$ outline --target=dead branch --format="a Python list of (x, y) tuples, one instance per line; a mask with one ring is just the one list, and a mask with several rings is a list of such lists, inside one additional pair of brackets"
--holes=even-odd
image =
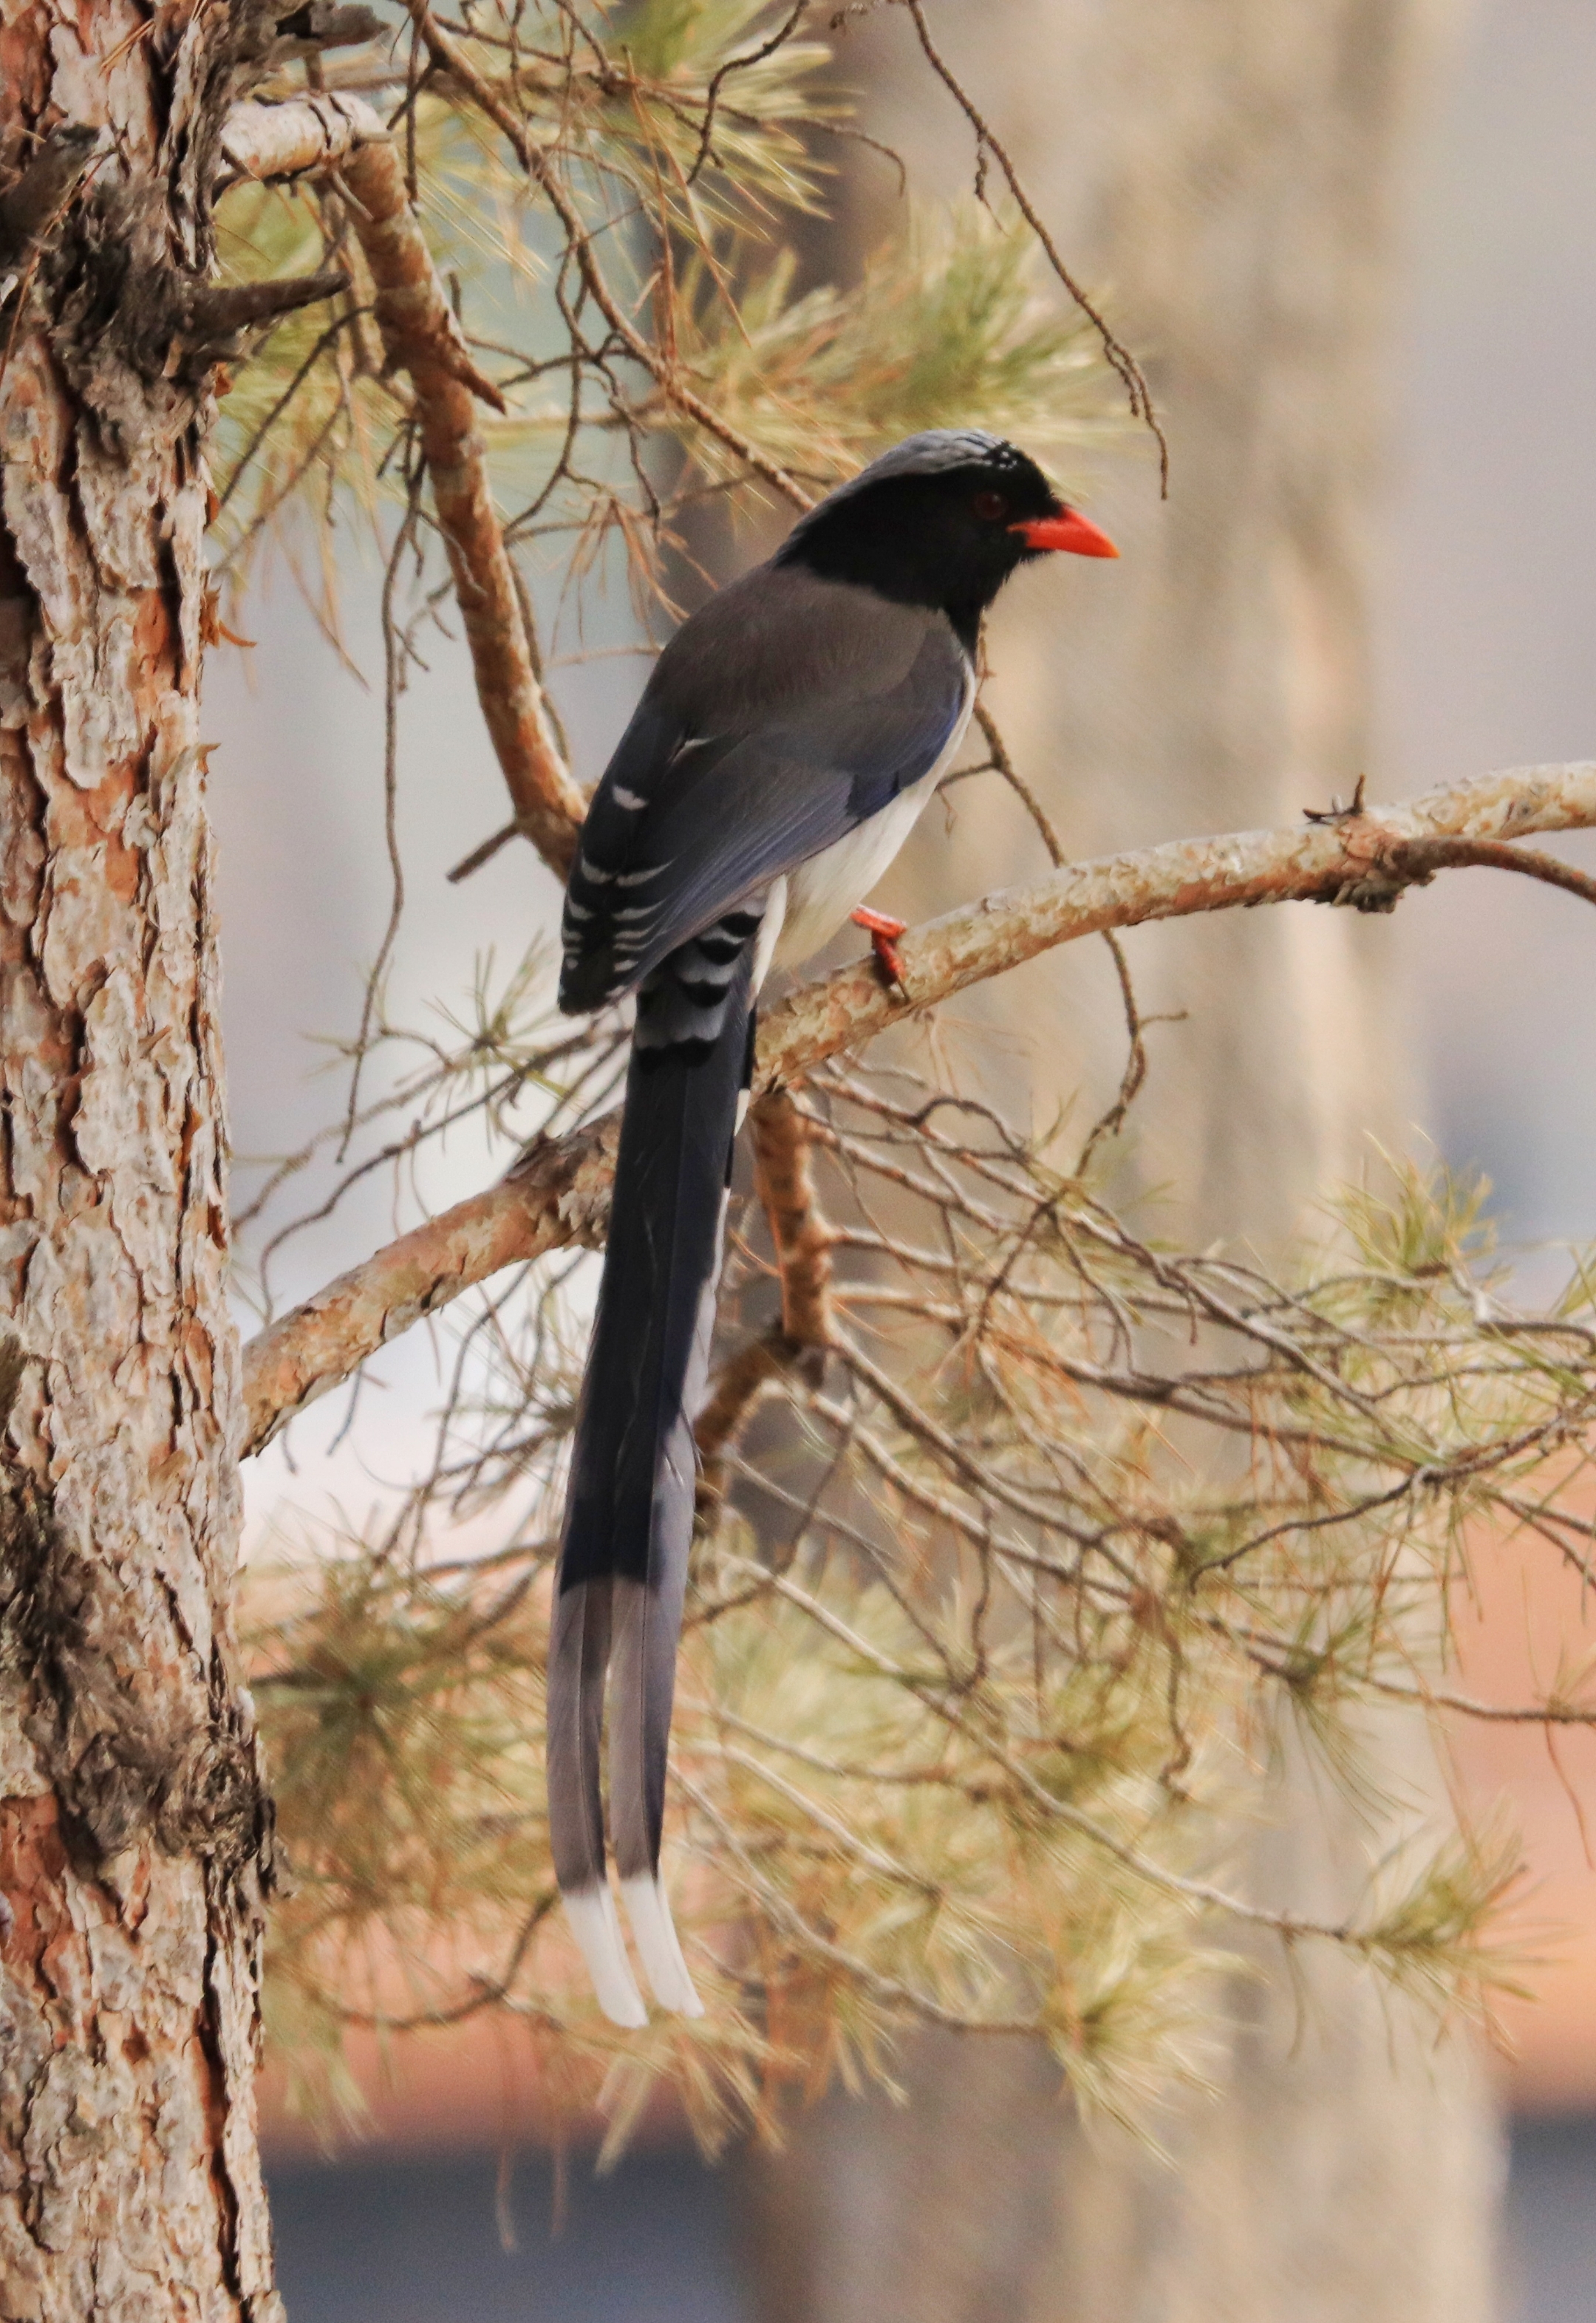
[(774, 1088), (753, 1107), (750, 1120), (757, 1187), (769, 1221), (781, 1276), (783, 1332), (795, 1348), (822, 1350), (831, 1344), (830, 1293), (832, 1232), (819, 1207), (811, 1164), (809, 1125), (789, 1090)]
[(491, 488), (473, 397), (504, 410), (500, 392), (473, 365), (408, 195), (402, 158), (375, 113), (356, 97), (323, 92), (281, 106), (243, 105), (233, 109), (224, 138), (224, 154), (238, 173), (261, 179), (314, 174), (331, 175), (349, 197), (352, 223), (375, 287), (374, 308), (389, 366), (408, 372), (415, 390), (423, 451), (472, 656), (478, 697), (520, 829), (562, 878), (569, 871), (585, 803), (556, 746)]
[(808, 1375), (818, 1386), (826, 1352), (834, 1341), (830, 1298), (833, 1233), (820, 1209), (811, 1166), (809, 1125), (788, 1089), (775, 1087), (752, 1108), (750, 1119), (757, 1189), (770, 1226), (781, 1283), (782, 1312), (779, 1323), (736, 1350), (718, 1373), (695, 1432), (702, 1466), (701, 1506), (718, 1501), (724, 1489), (725, 1463), (755, 1405), (768, 1385), (795, 1374)]
[(1413, 842), (1395, 855), (1399, 868), (1414, 884), (1426, 884), (1434, 870), (1445, 868), (1485, 868), (1512, 871), (1564, 889), (1590, 903), (1596, 904), (1596, 879), (1556, 858), (1501, 841), (1467, 839), (1438, 839)]
[(330, 298), (349, 288), (349, 277), (339, 268), (331, 268), (298, 277), (272, 279), (236, 284), (197, 285), (189, 289), (181, 305), (187, 336), (202, 346), (217, 345), (243, 331), (260, 326), (299, 308)]
[(318, 56), (328, 49), (364, 45), (381, 37), (386, 29), (381, 17), (365, 5), (333, 5), (333, 0), (306, 0), (306, 4), (277, 20), (277, 38), (270, 53), (273, 63), (299, 55)]
[[(1295, 899), (1385, 909), (1405, 885), (1428, 877), (1437, 859), (1434, 841), (1500, 842), (1536, 831), (1596, 827), (1596, 761), (1506, 770), (1432, 793), (1417, 801), (1299, 829), (1182, 841), (1074, 866), (928, 923), (903, 938), (903, 986), (886, 987), (869, 958), (797, 991), (767, 1016), (759, 1042), (756, 1082), (762, 1090), (790, 1084), (816, 1064), (970, 986), (1077, 938), (1152, 921)], [(334, 1385), (389, 1339), (499, 1269), (573, 1242), (601, 1243), (617, 1125), (615, 1115), (570, 1137), (536, 1143), (503, 1180), (377, 1253), (256, 1336), (245, 1349), (246, 1452), (259, 1449), (290, 1414)]]

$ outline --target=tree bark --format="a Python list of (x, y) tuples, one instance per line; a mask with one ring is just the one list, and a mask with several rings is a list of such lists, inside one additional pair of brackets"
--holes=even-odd
[[(992, 707), (1072, 858), (1294, 816), (1352, 794), (1369, 745), (1368, 599), (1381, 481), (1385, 364), (1417, 96), (1442, 8), (1435, 0), (991, 0), (978, 11), (933, 5), (926, 22), (1009, 148), (1071, 265), (1111, 296), (1114, 322), (1150, 367), (1174, 454), (1169, 503), (1120, 461), (1090, 500), (1124, 551), (1121, 565), (1015, 587), (994, 626)], [(756, 2314), (771, 2323), (1480, 2323), (1493, 2310), (1492, 2236), (1500, 2155), (1489, 2097), (1465, 2041), (1434, 2044), (1408, 2009), (1336, 1959), (1268, 1949), (1225, 1993), (1215, 2040), (1218, 2097), (1160, 2126), (1174, 2167), (1079, 2126), (1041, 2053), (954, 2034), (919, 2041), (903, 2058), (907, 2106), (834, 2097), (795, 2124), (785, 2153), (744, 2161)], [(1402, 1135), (1404, 1060), (1390, 1030), (1390, 960), (1377, 932), (1348, 912), (1240, 914), (1139, 933), (1127, 945), (1142, 1009), (1188, 1015), (1152, 1032), (1152, 1080), (1133, 1119), (1132, 1182), (1170, 1189), (1157, 1230), (1278, 1242), (1317, 1192), (1358, 1167), (1371, 1130)], [(1267, 1788), (1245, 1887), (1276, 1907), (1337, 1915), (1394, 1836), (1445, 1804), (1422, 1729), (1382, 1729), (1380, 1770), (1403, 1805), (1365, 1825), (1293, 1761)], [(1124, 1050), (1110, 964), (1093, 980), (1080, 948), (966, 996), (970, 1069), (1035, 1089), (1039, 1122), (1060, 1095), (1113, 1088)], [(886, 900), (913, 913), (992, 887), (1038, 864), (1036, 839), (992, 790), (954, 792), (951, 845), (936, 815)], [(878, 99), (868, 126), (951, 186), (973, 161), (967, 126), (917, 71), (912, 23), (895, 9), (873, 21), (852, 60)]]
[(209, 188), (225, 102), (274, 28), (260, 5), (144, 14), (124, 0), (87, 0), (71, 20), (31, 5), (9, 14), (0, 50), (0, 221), (13, 226), (39, 134), (79, 166), (5, 257), (24, 279), (0, 318), (4, 529), (0, 542), (0, 1314), (5, 1318), (4, 1575), (0, 1586), (0, 2316), (45, 2323), (279, 2318), (253, 2106), (262, 1901), (272, 1882), (271, 1819), (249, 1695), (241, 1685), (228, 1622), (238, 1526), (239, 1364), (226, 1299), (227, 1197), (213, 881), (197, 689), (209, 606), (201, 548), (209, 490), (204, 461), (220, 295), (209, 289)]

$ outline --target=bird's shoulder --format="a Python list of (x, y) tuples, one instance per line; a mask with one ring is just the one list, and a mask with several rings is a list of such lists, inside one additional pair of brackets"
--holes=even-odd
[(867, 587), (821, 577), (797, 564), (766, 564), (722, 589), (683, 623), (660, 656), (645, 698), (665, 721), (688, 732), (741, 732), (851, 699), (872, 700), (895, 692), (929, 656), (957, 666), (963, 654), (946, 616), (934, 610), (890, 601)]
[(725, 759), (739, 765), (763, 736), (781, 737), (803, 758), (846, 758), (848, 730), (873, 737), (885, 720), (937, 722), (942, 700), (956, 704), (968, 683), (968, 661), (944, 614), (888, 601), (869, 589), (814, 575), (800, 566), (766, 564), (725, 587), (689, 618), (667, 643), (592, 797), (582, 843), (590, 861), (619, 869), (648, 855), (656, 817), (677, 801), (685, 785), (700, 794)]

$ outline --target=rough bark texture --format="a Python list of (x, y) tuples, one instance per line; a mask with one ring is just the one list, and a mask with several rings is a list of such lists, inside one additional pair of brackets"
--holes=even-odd
[(0, 539), (0, 1310), (11, 1354), (0, 1461), (0, 2316), (41, 2323), (279, 2317), (253, 2118), (261, 1905), (273, 1876), (271, 1819), (250, 1701), (237, 1678), (227, 1621), (238, 1524), (239, 1362), (225, 1298), (228, 1237), (211, 857), (197, 692), (208, 601), (200, 550), (209, 494), (203, 452), (216, 308), (207, 286), (209, 188), (222, 116), (241, 69), (270, 50), (274, 26), (261, 8), (142, 13), (125, 0), (82, 0), (74, 10), (9, 9), (0, 41), (0, 182), (17, 186), (37, 135), (61, 123), (106, 124), (87, 183), (78, 172), (0, 326), (10, 345), (0, 397), (4, 528)]
[[(939, 40), (1004, 138), (1071, 264), (1111, 297), (1114, 321), (1151, 367), (1174, 452), (1170, 501), (1123, 468), (1088, 499), (1124, 551), (1119, 565), (1019, 584), (995, 623), (991, 702), (1072, 858), (1160, 842), (1181, 831), (1279, 825), (1352, 789), (1369, 748), (1366, 603), (1380, 502), (1382, 384), (1404, 167), (1436, 0), (995, 0), (964, 10), (942, 2), (927, 11)], [(1491, 2239), (1500, 2159), (1488, 2101), (1465, 2043), (1440, 2047), (1339, 1960), (1268, 1951), (1265, 1980), (1233, 1987), (1221, 2034), (1220, 2098), (1169, 2126), (1175, 2170), (1080, 2132), (1045, 2061), (1014, 2045), (928, 2038), (905, 2058), (908, 2107), (835, 2098), (796, 2126), (785, 2156), (748, 2164), (760, 2323), (1478, 2323), (1492, 2310)], [(1369, 1128), (1401, 1138), (1406, 1122), (1382, 932), (1350, 913), (1267, 912), (1139, 932), (1127, 946), (1143, 1009), (1190, 1013), (1151, 1033), (1152, 1081), (1136, 1113), (1136, 1175), (1180, 1202), (1153, 1214), (1157, 1230), (1278, 1239), (1326, 1181), (1358, 1167)], [(1079, 946), (961, 1003), (975, 1065), (1037, 1090), (1037, 1116), (1086, 1079), (1087, 1120), (1123, 1056), (1112, 971)], [(1248, 1892), (1286, 1909), (1335, 1913), (1402, 1821), (1441, 1801), (1421, 1734), (1389, 1734), (1385, 1774), (1407, 1804), (1382, 1830), (1282, 1778), (1246, 1874)], [(992, 888), (1038, 861), (1036, 840), (983, 795), (955, 792), (951, 846), (934, 815), (884, 901), (898, 911)], [(951, 184), (971, 160), (964, 124), (919, 77), (903, 13), (872, 18), (853, 60), (882, 97), (869, 126)]]

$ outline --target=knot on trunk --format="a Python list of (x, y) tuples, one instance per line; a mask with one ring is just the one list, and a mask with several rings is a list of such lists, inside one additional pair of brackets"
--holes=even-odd
[(165, 377), (181, 376), (195, 381), (217, 363), (240, 361), (249, 353), (243, 335), (304, 306), (329, 298), (348, 288), (350, 277), (337, 267), (303, 276), (233, 285), (199, 285), (178, 277), (174, 308), (159, 336), (166, 339), (159, 369)]
[(125, 184), (105, 174), (93, 181), (37, 270), (41, 290), (54, 311), (52, 345), (71, 384), (107, 434), (132, 446), (150, 435), (150, 383), (168, 382), (177, 392), (168, 424), (179, 432), (193, 417), (194, 401), (217, 364), (246, 359), (252, 335), (294, 309), (345, 289), (349, 278), (337, 268), (285, 280), (233, 284), (211, 284), (173, 262), (161, 224), (159, 192), (148, 186)]
[(374, 10), (364, 5), (338, 5), (338, 0), (304, 0), (304, 4), (276, 18), (276, 37), (269, 51), (269, 61), (274, 63), (334, 48), (361, 45), (381, 36), (386, 27)]
[[(13, 1476), (0, 1507), (0, 1664), (32, 1699), (21, 1722), (60, 1803), (63, 1832), (87, 1870), (95, 1873), (130, 1848), (150, 1841), (170, 1855), (194, 1854), (214, 1874), (252, 1887), (257, 1899), (277, 1884), (272, 1810), (248, 1696), (230, 1685), (219, 1653), (213, 1657), (204, 1715), (195, 1716), (192, 1691), (173, 1672), (145, 1668), (141, 1657), (142, 1630), (132, 1593), (112, 1564), (87, 1556), (67, 1537), (49, 1501), (31, 1482)], [(0, 1347), (0, 1397), (8, 1401), (4, 1373), (10, 1344)]]

